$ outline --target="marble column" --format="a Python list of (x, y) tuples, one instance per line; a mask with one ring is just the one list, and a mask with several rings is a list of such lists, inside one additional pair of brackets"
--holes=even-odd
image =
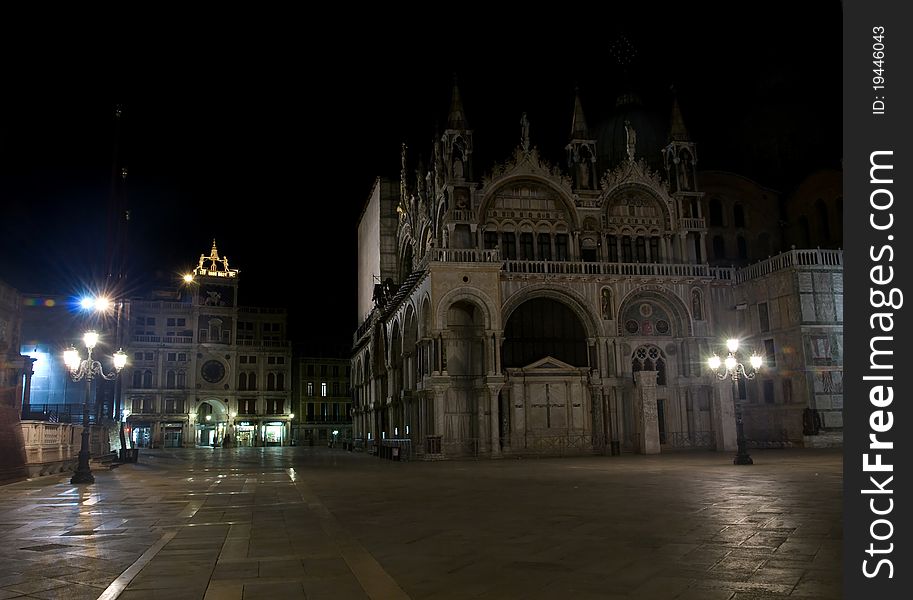
[(657, 409), (656, 388), (657, 371), (637, 371), (635, 375), (635, 386), (634, 409), (637, 432), (637, 442), (635, 449), (639, 454), (660, 454), (660, 444)]
[(736, 422), (733, 395), (733, 383), (729, 378), (718, 382), (714, 376), (713, 388), (712, 421), (717, 451), (733, 451), (737, 450)]

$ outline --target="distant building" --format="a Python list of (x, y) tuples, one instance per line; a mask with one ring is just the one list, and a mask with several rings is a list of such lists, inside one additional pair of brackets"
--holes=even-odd
[(122, 375), (124, 406), (129, 413), (125, 421), (137, 446), (182, 447), (230, 445), (251, 446), (289, 445), (292, 439), (291, 346), (287, 336), (287, 317), (285, 309), (238, 306), (239, 270), (229, 267), (227, 256), (220, 257), (214, 240), (209, 256), (202, 254), (190, 280), (181, 289), (161, 294), (156, 298), (140, 298), (127, 300), (123, 325), (129, 361)]
[[(446, 128), (432, 145), (430, 166), (414, 168), (403, 146), (400, 180), (377, 179), (358, 225), (358, 327), (353, 340), (354, 435), (370, 443), (394, 436), (410, 438), (417, 453), (432, 457), (609, 451), (617, 449), (653, 453), (677, 447), (736, 448), (735, 408), (743, 409), (745, 435), (751, 445), (834, 445), (842, 441), (842, 364), (843, 284), (839, 178), (815, 176), (787, 196), (734, 173), (698, 172), (698, 153), (676, 101), (671, 104), (671, 118), (658, 120), (644, 113), (635, 94), (621, 95), (611, 118), (594, 131), (588, 127), (579, 95), (573, 110), (564, 166), (548, 165), (531, 142), (526, 114), (520, 121), (519, 144), (503, 165), (474, 165), (474, 138), (456, 85)], [(730, 337), (740, 338), (744, 363), (752, 350), (765, 356), (766, 365), (753, 381), (720, 382), (705, 362)], [(799, 232), (785, 220), (799, 214)]]
[(321, 444), (336, 440), (340, 441), (352, 438), (351, 390), (350, 385), (350, 360), (341, 358), (311, 357), (295, 358), (296, 380), (296, 390), (295, 394), (297, 439), (299, 444)]

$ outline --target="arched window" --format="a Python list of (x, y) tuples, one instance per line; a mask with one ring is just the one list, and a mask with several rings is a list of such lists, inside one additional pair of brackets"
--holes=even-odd
[(646, 239), (642, 236), (638, 236), (636, 239), (636, 248), (637, 262), (646, 262)]
[(146, 370), (143, 374), (143, 388), (150, 389), (153, 387), (153, 375), (151, 370)]
[(649, 238), (650, 252), (650, 261), (653, 263), (659, 263), (661, 258), (660, 253), (660, 238), (656, 236), (652, 236)]
[(133, 373), (133, 388), (142, 388), (142, 372), (136, 369)]
[(181, 389), (186, 388), (186, 372), (180, 370), (177, 375), (177, 387)]
[(568, 250), (568, 234), (557, 234), (555, 237), (555, 260), (560, 261), (566, 261), (569, 259)]
[(275, 373), (269, 373), (267, 377), (267, 391), (275, 391), (276, 387), (275, 386), (276, 382)]
[(747, 260), (748, 258), (747, 244), (745, 238), (740, 234), (737, 238), (737, 244), (738, 256), (740, 260)]
[(221, 327), (222, 321), (219, 319), (214, 319), (209, 322), (209, 342), (217, 342), (221, 340)]
[(238, 389), (244, 391), (247, 389), (247, 384), (248, 380), (247, 373), (243, 372), (239, 374), (239, 382)]
[(549, 234), (544, 233), (540, 233), (537, 237), (538, 260), (552, 260), (551, 253), (551, 239)]
[(745, 227), (745, 215), (743, 206), (739, 203), (738, 203), (733, 206), (734, 227), (741, 228)]
[(533, 241), (533, 233), (521, 233), (520, 237), (519, 260), (534, 260)]
[(710, 226), (721, 227), (723, 226), (723, 213), (721, 201), (717, 198), (712, 198), (709, 203), (709, 210)]
[(166, 389), (174, 389), (176, 381), (176, 375), (174, 371), (170, 370), (166, 372)]
[(618, 262), (619, 258), (617, 240), (616, 236), (612, 235), (608, 235), (606, 242), (608, 247), (608, 258), (609, 262)]
[(829, 219), (828, 210), (826, 205), (822, 199), (818, 199), (815, 204), (816, 214), (818, 222), (818, 229), (821, 242), (827, 242), (831, 239)]
[(657, 386), (664, 386), (667, 384), (665, 355), (658, 347), (650, 345), (651, 346), (642, 346), (636, 349), (632, 356), (631, 362), (632, 370), (632, 375), (640, 371), (657, 371)]
[(517, 256), (516, 237), (515, 233), (511, 232), (506, 232), (502, 234), (502, 242), (503, 246), (501, 250), (503, 259), (508, 260), (516, 260)]
[(633, 256), (632, 241), (630, 236), (622, 236), (622, 262), (628, 263), (633, 262)]
[(284, 391), (284, 373), (278, 373), (276, 379), (276, 387), (277, 391)]
[(719, 235), (713, 237), (713, 250), (715, 259), (721, 260), (725, 258), (725, 245), (723, 237)]
[(248, 390), (256, 390), (257, 388), (256, 373), (249, 373), (248, 378)]
[(498, 244), (498, 235), (497, 231), (485, 231), (483, 238), (484, 249), (490, 250), (496, 248)]

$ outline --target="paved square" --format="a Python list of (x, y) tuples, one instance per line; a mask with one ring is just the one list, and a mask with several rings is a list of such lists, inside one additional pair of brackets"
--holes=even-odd
[(96, 485), (74, 487), (63, 477), (50, 477), (0, 487), (0, 598), (227, 600), (315, 598), (561, 598), (742, 600), (768, 598), (841, 598), (842, 455), (836, 450), (755, 450), (753, 466), (733, 466), (729, 454), (700, 452), (639, 456), (401, 463), (338, 450), (297, 448), (141, 450), (140, 463), (95, 472)]

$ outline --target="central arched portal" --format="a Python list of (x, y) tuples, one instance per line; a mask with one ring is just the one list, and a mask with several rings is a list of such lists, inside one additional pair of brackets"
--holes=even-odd
[(502, 361), (504, 368), (517, 368), (524, 367), (536, 361), (549, 356), (576, 367), (588, 367), (586, 336), (584, 327), (577, 315), (566, 305), (559, 301), (549, 298), (533, 298), (520, 305), (510, 316), (505, 327)]
[(507, 317), (501, 355), (506, 381), (501, 393), (501, 438), (503, 451), (517, 453), (585, 453), (592, 450), (591, 396), (588, 384), (589, 359), (586, 329), (577, 312), (564, 302), (550, 297), (534, 297), (522, 303)]
[(227, 406), (220, 400), (211, 398), (203, 400), (196, 408), (196, 428), (195, 437), (197, 446), (204, 447), (214, 447), (223, 445), (225, 441), (225, 436), (228, 432), (229, 418)]

